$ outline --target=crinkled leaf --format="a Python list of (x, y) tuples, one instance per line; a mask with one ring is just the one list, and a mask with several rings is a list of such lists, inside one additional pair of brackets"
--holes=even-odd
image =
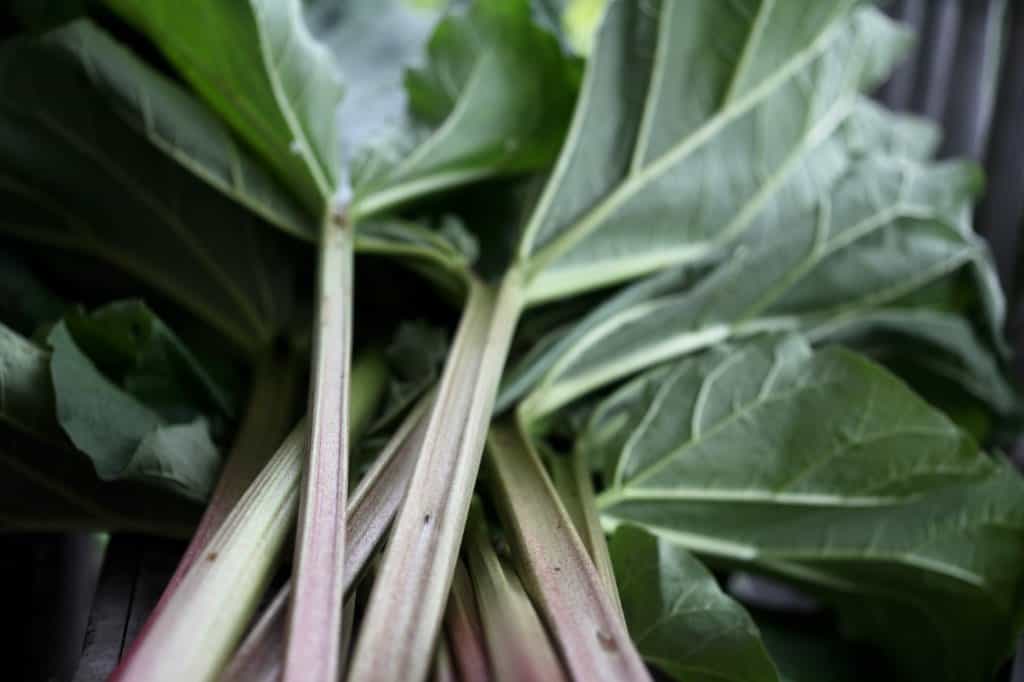
[(198, 412), (233, 417), (237, 414), (237, 397), (230, 388), (219, 384), (178, 337), (140, 301), (132, 300), (108, 304), (87, 314), (78, 310), (66, 316), (65, 323), (75, 342), (103, 373), (125, 391), (152, 407), (166, 419), (180, 421), (192, 419)]
[(598, 497), (603, 517), (608, 524), (633, 523), (710, 559), (795, 579), (838, 607), (848, 634), (872, 640), (914, 679), (985, 680), (1010, 650), (1024, 601), (1024, 481), (1007, 463), (984, 456), (971, 439), (884, 369), (838, 347), (813, 353), (803, 341), (793, 338), (720, 348), (650, 372), (616, 392), (595, 412), (583, 445), (605, 468), (609, 488)]
[(301, 0), (255, 0), (220, 2), (201, 0), (107, 0), (108, 6), (151, 38), (181, 75), (236, 132), (295, 194), (313, 215), (321, 216), (328, 200), (338, 188), (341, 165), (335, 115), (344, 91), (341, 78), (327, 50), (313, 38), (306, 24)]
[[(525, 409), (540, 416), (591, 390), (668, 359), (699, 350), (720, 341), (773, 329), (803, 330), (818, 341), (836, 334), (891, 329), (898, 314), (879, 309), (905, 302), (910, 295), (965, 267), (992, 271), (984, 245), (972, 231), (968, 212), (979, 185), (977, 171), (971, 164), (933, 163), (913, 158), (931, 148), (931, 130), (914, 121), (885, 114), (863, 103), (836, 136), (819, 150), (831, 158), (830, 165), (839, 170), (830, 182), (819, 178), (822, 185), (814, 198), (780, 204), (754, 220), (734, 254), (702, 278), (693, 270), (669, 271), (626, 289), (583, 320), (570, 335), (519, 371), (523, 382), (544, 376)], [(999, 375), (995, 353), (963, 323), (950, 316), (914, 312), (900, 324), (902, 334), (955, 355), (967, 386), (994, 382), (983, 395), (1001, 413), (1012, 409), (1012, 391)]]
[(611, 3), (589, 63), (573, 124), (553, 174), (525, 230), (519, 256), (525, 268), (529, 295), (535, 301), (567, 296), (677, 264), (705, 258), (747, 230), (755, 220), (778, 207), (817, 198), (818, 183), (834, 174), (830, 157), (817, 150), (856, 108), (857, 94), (885, 76), (908, 42), (908, 36), (871, 7), (852, 8), (851, 0), (782, 2), (705, 2)]
[(0, 324), (0, 410), (0, 419), (7, 425), (41, 439), (59, 443), (63, 442), (54, 413), (54, 393), (49, 378), (48, 356), (44, 351), (4, 325)]
[(632, 638), (646, 662), (678, 680), (697, 682), (776, 682), (779, 678), (754, 622), (744, 608), (721, 590), (712, 574), (684, 548), (634, 527), (624, 526), (615, 531), (608, 544), (626, 619)]
[(96, 35), (81, 24), (51, 40), (16, 39), (0, 46), (0, 87), (6, 95), (0, 103), (0, 198), (5, 206), (0, 228), (21, 238), (85, 253), (125, 271), (174, 300), (248, 351), (260, 348), (276, 335), (290, 316), (295, 249), (263, 221), (200, 180), (151, 144), (148, 134), (125, 122), (116, 96), (90, 76), (88, 63), (73, 56), (66, 47)]
[(198, 418), (189, 423), (160, 426), (146, 435), (134, 451), (131, 458), (120, 474), (121, 478), (151, 482), (156, 485), (178, 491), (184, 496), (204, 501), (212, 491), (220, 468), (220, 457), (216, 447), (210, 438), (209, 426), (204, 419)]
[[(209, 436), (209, 424), (201, 417), (185, 425), (172, 424), (153, 408), (111, 380), (84, 351), (70, 331), (71, 323), (62, 321), (53, 328), (47, 340), (52, 349), (49, 368), (55, 397), (56, 415), (61, 427), (75, 447), (89, 457), (100, 480), (140, 480), (170, 489), (197, 500), (204, 500), (213, 487), (220, 464), (219, 455)], [(102, 337), (79, 321), (91, 335), (91, 347), (100, 347), (108, 358), (124, 352), (132, 353), (131, 344), (137, 338), (119, 339), (114, 332)], [(153, 383), (158, 374), (151, 363), (141, 375)], [(164, 370), (169, 373), (179, 369), (168, 364), (165, 357)], [(192, 411), (186, 404), (179, 411)], [(125, 378), (128, 384), (138, 376)], [(127, 352), (122, 343), (130, 345)]]
[(95, 530), (141, 532), (186, 537), (199, 514), (198, 506), (174, 494), (131, 482), (104, 483), (98, 479), (92, 461), (75, 450), (62, 430), (57, 417), (48, 353), (0, 324), (0, 482), (0, 528), (5, 530), (40, 531)]
[[(310, 4), (308, 12), (311, 29), (315, 35), (330, 51), (339, 72), (343, 74), (345, 90), (336, 118), (347, 184), (361, 185), (360, 159), (368, 154), (372, 156), (374, 147), (393, 147), (414, 125), (408, 97), (403, 81), (407, 69), (422, 59), (424, 48), (441, 15), (438, 9), (414, 0), (357, 0), (341, 3), (325, 0), (318, 0)], [(355, 164), (350, 175), (349, 164)]]
[(1002, 416), (1010, 415), (1017, 409), (1019, 398), (1016, 390), (1007, 379), (994, 352), (980, 339), (969, 323), (961, 317), (935, 310), (885, 309), (844, 320), (827, 330), (827, 340), (859, 347), (887, 364), (894, 362), (906, 363), (928, 374), (947, 379)]
[(356, 232), (355, 247), (360, 253), (385, 255), (397, 258), (407, 267), (422, 274), (440, 289), (459, 297), (464, 295), (475, 249), (475, 244), (470, 235), (460, 228), (432, 229), (423, 223), (387, 217), (371, 219), (360, 223)]
[[(453, 10), (437, 27), (428, 43), (426, 64), (407, 71), (405, 78), (409, 106), (416, 119), (396, 126), (393, 135), (377, 134), (374, 143), (358, 150), (354, 169), (355, 211), (369, 213), (416, 196), (487, 177), (542, 168), (555, 156), (570, 114), (575, 87), (575, 64), (563, 54), (554, 38), (533, 23), (528, 0), (479, 0), (463, 10)], [(363, 108), (356, 100), (350, 106)]]

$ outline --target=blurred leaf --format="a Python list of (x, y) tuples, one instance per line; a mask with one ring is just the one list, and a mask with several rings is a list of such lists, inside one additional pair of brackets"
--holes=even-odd
[(780, 679), (762, 641), (757, 626), (742, 606), (723, 592), (707, 569), (685, 549), (635, 527), (622, 526), (613, 534), (609, 546), (626, 620), (632, 637), (641, 654), (648, 663), (677, 680), (697, 682), (774, 682)]
[(722, 347), (647, 373), (611, 395), (594, 414), (583, 444), (606, 469), (609, 486), (597, 500), (607, 524), (633, 523), (707, 558), (795, 580), (838, 608), (847, 635), (869, 639), (886, 651), (909, 679), (985, 680), (1009, 652), (1024, 611), (1024, 479), (1005, 462), (985, 457), (971, 439), (884, 369), (837, 347), (813, 353), (804, 342), (794, 338)]
[(149, 143), (149, 135), (125, 123), (116, 100), (89, 75), (88, 65), (70, 54), (67, 48), (98, 37), (86, 24), (76, 24), (45, 40), (15, 39), (0, 46), (0, 86), (6, 95), (0, 103), (0, 196), (5, 206), (0, 228), (20, 238), (91, 255), (140, 279), (216, 328), (245, 350), (254, 351), (276, 336), (290, 316), (295, 250), (263, 221), (209, 187)]

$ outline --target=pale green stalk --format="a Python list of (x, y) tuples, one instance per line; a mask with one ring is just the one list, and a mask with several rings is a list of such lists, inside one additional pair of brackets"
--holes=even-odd
[(542, 623), (516, 575), (498, 557), (492, 546), (487, 523), (479, 506), (475, 505), (471, 512), (464, 549), (467, 555), (495, 682), (531, 682), (535, 680), (554, 682), (567, 679)]
[[(349, 595), (387, 531), (404, 494), (413, 468), (414, 457), (426, 428), (426, 415), (432, 396), (417, 405), (404, 420), (357, 487), (350, 500), (347, 515), (347, 534), (349, 539), (344, 576), (344, 591)], [(281, 589), (250, 631), (220, 678), (220, 682), (279, 679), (283, 665), (283, 651), (291, 586), (289, 581)]]
[[(243, 633), (276, 566), (294, 524), (306, 437), (306, 424), (304, 419), (294, 429), (238, 501), (197, 559), (185, 573), (159, 619), (148, 632), (147, 643), (132, 659), (124, 662), (115, 677), (149, 682), (214, 681)], [(352, 420), (353, 426), (365, 426), (386, 384), (386, 368), (381, 358), (374, 353), (356, 364), (351, 378), (355, 384)]]
[(135, 666), (133, 658), (151, 656), (162, 644), (151, 637), (154, 630), (163, 630), (162, 619), (174, 617), (168, 606), (180, 599), (177, 595), (178, 587), (198, 557), (207, 552), (207, 546), (273, 453), (274, 444), (280, 443), (294, 419), (294, 401), (298, 388), (298, 366), (294, 353), (281, 354), (271, 350), (260, 361), (254, 371), (247, 410), (215, 490), (190, 543), (156, 606), (114, 673), (114, 679), (131, 679), (130, 670), (146, 668)]
[(489, 287), (473, 283), (455, 341), (448, 358), (421, 452), (373, 589), (356, 646), (350, 677), (356, 680), (405, 682), (427, 678), (451, 583), (499, 381), (521, 306), (521, 284), (511, 272), (496, 295)]
[(325, 219), (319, 251), (317, 302), (311, 371), (308, 428), (308, 456), (304, 470), (295, 546), (293, 579), (295, 586), (290, 603), (283, 680), (287, 682), (334, 682), (339, 673), (345, 549), (345, 513), (348, 488), (349, 430), (348, 426), (349, 378), (351, 359), (353, 262), (353, 233), (344, 216), (330, 215)]
[(613, 597), (609, 594), (540, 460), (513, 422), (505, 422), (492, 427), (488, 442), (488, 462), (491, 486), (506, 530), (509, 534), (526, 588), (544, 619), (573, 680), (593, 682), (650, 681), (651, 677), (630, 638)]
[(620, 597), (604, 532), (597, 511), (596, 498), (589, 465), (584, 451), (580, 448), (576, 448), (570, 457), (554, 456), (550, 458), (553, 483), (567, 512), (589, 555), (595, 566), (608, 595), (613, 599), (620, 617), (624, 619)]

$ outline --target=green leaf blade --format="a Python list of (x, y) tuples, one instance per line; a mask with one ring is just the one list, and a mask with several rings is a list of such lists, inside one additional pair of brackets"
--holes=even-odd
[(595, 416), (587, 441), (596, 460), (614, 464), (613, 485), (598, 498), (606, 524), (631, 523), (727, 565), (745, 566), (800, 582), (839, 608), (846, 627), (857, 636), (871, 638), (914, 675), (936, 674), (942, 679), (983, 679), (1009, 650), (1021, 612), (1024, 578), (1018, 556), (1024, 549), (1024, 481), (1010, 466), (979, 454), (971, 439), (882, 368), (839, 348), (812, 353), (802, 343), (792, 340), (724, 349), (678, 363), (666, 381), (665, 369), (649, 376), (660, 388), (644, 391), (637, 381)]
[(86, 64), (57, 44), (17, 38), (0, 48), (0, 79), (7, 97), (0, 108), (0, 194), (6, 207), (0, 228), (19, 238), (87, 254), (129, 274), (167, 296), (213, 326), (243, 349), (252, 350), (275, 336), (290, 315), (295, 248), (262, 221), (203, 182), (150, 144), (145, 132), (126, 124), (107, 92), (88, 76)]
[(685, 549), (635, 527), (623, 526), (614, 533), (609, 545), (628, 626), (641, 655), (651, 664), (670, 675), (673, 679), (698, 682), (776, 682), (780, 679), (761, 639), (758, 629), (749, 615), (738, 603), (722, 592), (710, 572)]
[(283, 2), (180, 2), (107, 0), (110, 8), (149, 36), (182, 75), (275, 172), (279, 180), (289, 186), (309, 212), (318, 217), (338, 187), (338, 173), (341, 166), (334, 117), (344, 89), (327, 50), (313, 39), (305, 23), (301, 2), (294, 0)]
[[(678, 104), (659, 106), (661, 94), (675, 103), (672, 93), (690, 83), (676, 77), (675, 61), (662, 55), (649, 70), (643, 62), (637, 68), (652, 71), (645, 113), (612, 122), (600, 120), (618, 132), (613, 144), (631, 154), (630, 167), (603, 190), (610, 193), (598, 203), (580, 199), (578, 186), (598, 188), (590, 167), (570, 177), (562, 172), (601, 144), (583, 144), (598, 123), (588, 125), (587, 96), (596, 80), (603, 53), (620, 54), (618, 5), (611, 6), (581, 100), (574, 125), (556, 171), (527, 229), (519, 252), (530, 276), (531, 299), (541, 301), (603, 286), (672, 265), (706, 258), (748, 229), (757, 217), (792, 199), (779, 191), (793, 177), (801, 181), (798, 194), (813, 196), (819, 176), (829, 176), (813, 153), (854, 110), (858, 92), (876, 83), (906, 46), (907, 36), (871, 9), (850, 10), (847, 2), (825, 4), (764, 3), (768, 18), (751, 24), (746, 42), (733, 49), (743, 49), (729, 83), (720, 85), (714, 114), (688, 132), (686, 120), (699, 121), (703, 114), (678, 112)], [(688, 26), (687, 3), (666, 3), (656, 18), (662, 28), (646, 51), (686, 50), (671, 34)], [(790, 26), (802, 12), (820, 20), (809, 22), (806, 40), (792, 40)], [(744, 65), (764, 61), (775, 63), (775, 70), (766, 75)], [(667, 140), (663, 146), (650, 145), (660, 134)], [(605, 97), (623, 95), (613, 85)], [(729, 192), (711, 191), (711, 187), (729, 187)]]

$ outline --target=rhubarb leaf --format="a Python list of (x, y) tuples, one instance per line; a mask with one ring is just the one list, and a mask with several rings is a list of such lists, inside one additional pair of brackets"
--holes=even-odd
[[(832, 166), (842, 169), (809, 200), (782, 204), (755, 219), (733, 254), (703, 277), (696, 267), (666, 272), (629, 287), (596, 309), (543, 355), (535, 356), (515, 374), (518, 393), (533, 381), (540, 381), (523, 410), (537, 418), (594, 389), (658, 363), (720, 342), (768, 330), (801, 330), (819, 342), (840, 335), (844, 338), (898, 328), (901, 335), (940, 349), (961, 369), (954, 377), (1004, 415), (1014, 409), (1013, 391), (999, 374), (996, 353), (963, 322), (950, 315), (905, 309), (902, 319), (893, 306), (910, 305), (910, 296), (962, 269), (971, 268), (979, 275), (978, 297), (987, 309), (990, 326), (997, 326), (1002, 316), (1001, 295), (987, 285), (992, 269), (984, 243), (972, 232), (968, 212), (979, 187), (978, 171), (969, 163), (931, 163), (912, 158), (930, 148), (929, 130), (910, 120), (883, 114), (871, 106), (862, 104), (828, 146)], [(887, 141), (877, 139), (877, 131), (886, 120), (903, 133)]]
[(596, 461), (604, 463), (608, 487), (597, 500), (606, 524), (632, 523), (709, 559), (795, 580), (838, 608), (847, 634), (873, 640), (913, 679), (986, 680), (1011, 649), (1024, 604), (1024, 479), (1006, 463), (985, 457), (970, 438), (883, 368), (838, 347), (813, 352), (798, 337), (719, 347), (641, 376), (609, 397), (595, 413), (583, 444)]
[[(139, 392), (154, 397), (154, 390), (174, 385), (177, 357), (153, 357), (152, 347), (146, 348), (147, 339), (143, 339), (139, 349), (123, 347), (124, 338), (112, 333), (97, 339), (95, 326), (91, 328), (79, 320), (77, 325), (93, 332), (92, 345), (95, 349), (102, 342), (107, 358), (126, 351), (148, 362), (139, 363), (139, 372), (122, 377), (127, 390), (105, 375), (72, 334), (72, 322), (59, 322), (49, 334), (48, 341), (53, 350), (50, 365), (57, 417), (63, 430), (76, 447), (90, 458), (100, 479), (108, 481), (122, 479), (144, 481), (173, 490), (198, 501), (205, 500), (215, 484), (221, 457), (212, 441), (207, 420), (198, 416), (175, 423), (132, 393)], [(187, 403), (173, 411), (167, 403), (168, 394), (166, 390), (155, 395), (164, 412), (191, 412), (195, 409)], [(163, 327), (164, 343), (173, 343), (183, 350), (179, 341)], [(99, 322), (111, 315), (109, 310), (100, 312)], [(163, 373), (158, 371), (155, 363), (162, 362)]]
[(575, 72), (572, 61), (565, 57), (554, 38), (533, 23), (528, 0), (478, 0), (462, 11), (453, 11), (438, 25), (427, 46), (427, 64), (407, 71), (405, 79), (411, 109), (419, 130), (399, 129), (401, 136), (370, 148), (358, 160), (355, 177), (357, 211), (372, 212), (402, 200), (477, 179), (542, 168), (555, 156), (572, 108)]
[(292, 277), (296, 252), (283, 235), (275, 234), (263, 221), (197, 179), (153, 145), (145, 132), (124, 122), (117, 99), (88, 75), (88, 65), (51, 41), (17, 38), (0, 46), (0, 86), (6, 94), (0, 106), (0, 197), (5, 207), (0, 228), (20, 238), (88, 254), (129, 273), (192, 312), (246, 350), (255, 351), (275, 336), (292, 314)]
[(198, 514), (198, 506), (179, 496), (153, 487), (124, 481), (104, 483), (99, 480), (90, 459), (75, 450), (58, 423), (48, 353), (7, 328), (0, 324), (0, 432), (0, 529), (50, 531), (67, 529), (143, 532), (180, 537), (187, 536)]
[(328, 51), (313, 38), (306, 24), (301, 0), (248, 0), (244, 2), (207, 2), (200, 0), (106, 0), (109, 7), (152, 39), (181, 75), (277, 175), (279, 180), (289, 186), (310, 213), (319, 217), (338, 186), (341, 164), (335, 117), (344, 87)]
[(215, 414), (231, 419), (237, 415), (238, 397), (233, 389), (218, 382), (178, 337), (151, 311), (141, 301), (129, 300), (105, 305), (88, 314), (79, 310), (68, 312), (64, 321), (76, 344), (107, 376), (124, 390), (149, 405), (166, 419), (182, 421), (203, 414)]
[(634, 527), (625, 526), (614, 532), (609, 545), (627, 623), (636, 646), (647, 662), (675, 679), (697, 682), (777, 682), (779, 677), (761, 639), (757, 626), (742, 606), (722, 591), (709, 571), (684, 548)]
[(302, 239), (315, 240), (317, 227), (312, 215), (299, 205), (289, 192), (246, 147), (241, 146), (223, 121), (195, 96), (148, 64), (92, 22), (81, 20), (46, 36), (46, 43), (63, 48), (83, 64), (83, 70), (95, 87), (128, 122), (154, 145), (201, 179), (278, 227)]
[(712, 0), (704, 2), (670, 2), (652, 6), (629, 2), (611, 2), (585, 76), (572, 127), (554, 171), (524, 231), (519, 251), (530, 300), (541, 301), (586, 291), (677, 264), (705, 259), (747, 230), (755, 219), (788, 204), (816, 197), (819, 183), (834, 174), (829, 157), (816, 151), (856, 108), (859, 93), (884, 77), (908, 43), (907, 35), (870, 6), (851, 9), (853, 2), (722, 3)]

